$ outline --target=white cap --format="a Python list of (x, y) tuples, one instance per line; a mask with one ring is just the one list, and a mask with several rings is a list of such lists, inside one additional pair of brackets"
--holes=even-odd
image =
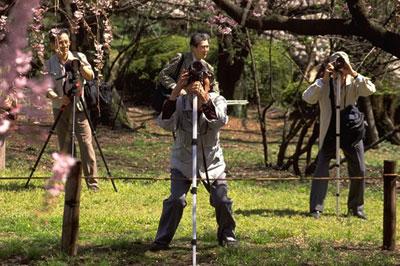
[(331, 62), (335, 61), (338, 57), (342, 57), (347, 64), (350, 65), (350, 62), (348, 54), (342, 51), (336, 51), (338, 52), (334, 52), (329, 58), (329, 62)]

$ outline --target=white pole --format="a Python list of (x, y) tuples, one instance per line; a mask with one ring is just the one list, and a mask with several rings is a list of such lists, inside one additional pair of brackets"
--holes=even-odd
[(193, 266), (197, 265), (196, 260), (196, 249), (197, 241), (196, 222), (196, 218), (197, 196), (197, 122), (198, 118), (197, 114), (198, 104), (197, 99), (197, 95), (193, 95), (193, 108), (192, 119), (193, 123), (192, 142), (192, 192), (193, 196), (192, 219), (193, 229), (192, 250), (192, 258)]
[(337, 72), (336, 89), (336, 176), (337, 180), (336, 185), (336, 216), (339, 217), (339, 206), (340, 184), (340, 114), (341, 86), (341, 76), (339, 72)]

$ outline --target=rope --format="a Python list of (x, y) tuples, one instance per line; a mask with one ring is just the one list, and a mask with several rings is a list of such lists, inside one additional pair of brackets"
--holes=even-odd
[[(324, 180), (332, 181), (337, 180), (363, 180), (361, 179), (368, 180), (381, 180), (385, 177), (397, 177), (399, 174), (384, 174), (383, 177), (342, 177), (338, 178), (334, 177), (312, 177), (302, 178), (298, 177), (276, 178), (265, 177), (263, 178), (240, 177), (219, 179), (217, 178), (211, 180), (226, 180), (230, 182), (235, 181), (259, 181), (263, 182), (263, 181), (267, 182), (272, 181), (301, 181)], [(154, 181), (169, 181), (170, 177), (161, 178), (141, 177), (126, 176), (122, 177), (114, 177), (100, 176), (93, 178), (100, 180), (131, 180)], [(0, 181), (11, 180), (25, 180), (29, 177), (13, 176), (15, 177), (0, 177)], [(38, 176), (36, 177), (31, 177), (31, 179), (39, 180), (43, 180), (50, 179), (50, 176)], [(189, 181), (193, 179), (189, 178), (173, 178), (176, 180), (187, 180)], [(85, 176), (80, 178), (85, 179)]]

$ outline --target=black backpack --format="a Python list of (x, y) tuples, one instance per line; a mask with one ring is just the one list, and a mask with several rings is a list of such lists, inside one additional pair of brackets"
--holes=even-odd
[(94, 79), (95, 80), (87, 81), (84, 85), (84, 97), (88, 110), (93, 110), (97, 108), (98, 110), (99, 100), (99, 90), (98, 85), (96, 80)]
[(84, 85), (84, 97), (87, 110), (90, 119), (94, 128), (95, 129), (96, 129), (100, 115), (99, 96), (99, 89), (98, 85), (97, 80), (93, 79), (95, 80), (87, 81)]

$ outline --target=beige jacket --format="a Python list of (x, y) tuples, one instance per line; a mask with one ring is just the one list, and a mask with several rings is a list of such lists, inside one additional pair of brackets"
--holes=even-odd
[[(318, 79), (304, 91), (302, 96), (303, 100), (310, 104), (314, 104), (318, 103), (320, 108), (320, 116), (319, 147), (321, 148), (325, 138), (330, 122), (332, 112), (329, 94), (330, 89), (329, 86), (329, 82), (324, 82), (322, 79)], [(340, 110), (344, 109), (348, 105), (356, 104), (359, 96), (368, 96), (372, 94), (376, 91), (375, 86), (370, 79), (359, 74), (355, 79), (349, 75), (346, 78), (345, 86), (341, 86), (341, 91)], [(334, 80), (334, 91), (336, 94), (336, 83)]]

